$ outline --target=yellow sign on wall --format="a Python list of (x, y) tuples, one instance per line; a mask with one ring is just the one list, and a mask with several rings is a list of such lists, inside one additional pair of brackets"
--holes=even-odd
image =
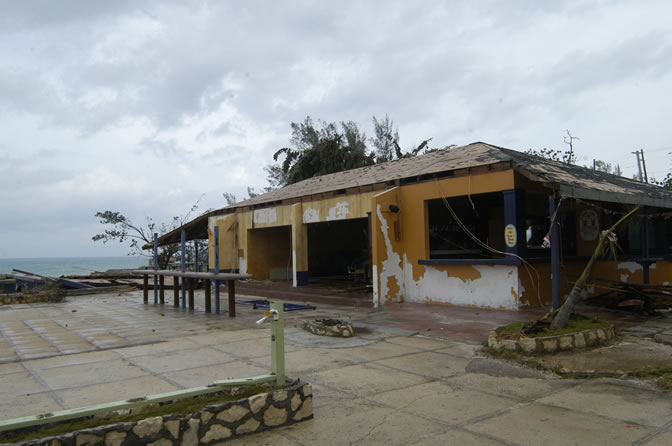
[(517, 242), (517, 234), (516, 227), (512, 224), (508, 224), (505, 228), (505, 242), (507, 247), (512, 248), (516, 246)]

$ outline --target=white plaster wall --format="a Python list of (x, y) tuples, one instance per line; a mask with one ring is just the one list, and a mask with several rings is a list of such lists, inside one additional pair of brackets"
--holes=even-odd
[(518, 309), (519, 305), (516, 296), (520, 295), (518, 267), (510, 265), (476, 265), (472, 266), (481, 274), (480, 278), (471, 280), (458, 277), (451, 277), (447, 271), (442, 271), (430, 265), (425, 265), (425, 272), (417, 281), (413, 279), (413, 266), (405, 261), (404, 266), (406, 301), (423, 302), (429, 301), (462, 305), (473, 305), (481, 307)]
[[(376, 209), (386, 248), (386, 257), (382, 262), (382, 269), (379, 273), (379, 291), (376, 286), (378, 282), (374, 279), (374, 305), (378, 300), (378, 292), (384, 302), (389, 296), (388, 279), (394, 277), (399, 287), (398, 294), (391, 297), (396, 301), (403, 299), (407, 301), (449, 303), (457, 305), (473, 305), (481, 307), (519, 309), (519, 299), (524, 289), (520, 284), (518, 269), (515, 265), (476, 265), (472, 266), (480, 273), (480, 278), (471, 280), (453, 276), (431, 265), (424, 265), (425, 272), (418, 280), (414, 280), (413, 265), (409, 263), (404, 252), (402, 263), (400, 255), (393, 250), (388, 231), (388, 224), (382, 213), (380, 204)], [(377, 277), (378, 271), (374, 267), (374, 278)]]
[(222, 215), (218, 216), (208, 217), (208, 226), (209, 232), (214, 234), (214, 229), (216, 222), (220, 221), (224, 221), (228, 219), (230, 217), (232, 217), (232, 215)]
[(319, 209), (312, 208), (308, 208), (304, 210), (303, 215), (303, 223), (313, 223), (320, 222), (320, 213)]
[(255, 224), (271, 224), (277, 222), (277, 210), (274, 206), (273, 208), (269, 208), (261, 209), (254, 210), (253, 216), (253, 220)]
[(349, 208), (349, 204), (346, 200), (342, 202), (339, 202), (333, 207), (329, 209), (329, 213), (326, 217), (326, 221), (336, 220), (340, 220), (345, 219), (350, 212)]

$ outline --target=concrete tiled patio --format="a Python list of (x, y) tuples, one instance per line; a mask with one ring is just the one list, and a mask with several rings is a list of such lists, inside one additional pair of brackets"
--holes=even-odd
[[(477, 351), (490, 328), (514, 320), (531, 318), (530, 314), (417, 305), (392, 305), (379, 310), (319, 305), (317, 310), (287, 313), (286, 354), (288, 375), (310, 381), (315, 387), (315, 420), (226, 443), (232, 445), (421, 444), (425, 445), (500, 444), (670, 444), (672, 440), (672, 398), (634, 383), (613, 380), (567, 381), (479, 356)], [(5, 419), (203, 385), (215, 380), (266, 373), (270, 366), (269, 328), (253, 324), (263, 311), (239, 305), (237, 318), (204, 313), (200, 306), (192, 312), (167, 306), (143, 305), (140, 293), (70, 298), (63, 304), (17, 305), (0, 309), (0, 418)], [(354, 339), (317, 338), (296, 327), (306, 317), (335, 317), (352, 320), (360, 332)]]

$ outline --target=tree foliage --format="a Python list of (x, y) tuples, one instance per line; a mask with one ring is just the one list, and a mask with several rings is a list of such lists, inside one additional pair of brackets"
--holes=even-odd
[(614, 164), (610, 163), (600, 160), (595, 160), (593, 168), (598, 171), (604, 172), (620, 176), (622, 176), (622, 171), (619, 164)]
[(275, 152), (273, 158), (277, 163), (280, 156), (284, 154), (284, 160), (278, 168), (270, 167), (266, 169), (269, 174), (269, 183), (280, 185), (292, 184), (312, 177), (371, 165), (375, 163), (374, 155), (366, 152), (366, 136), (354, 121), (342, 122), (338, 124), (319, 121), (317, 126), (308, 115), (303, 122), (291, 124), (292, 136), (290, 140), (292, 147), (284, 147)]
[[(200, 198), (184, 216), (174, 216), (169, 223), (157, 223), (150, 217), (146, 217), (143, 225), (136, 224), (120, 212), (107, 210), (94, 214), (106, 228), (100, 233), (93, 236), (91, 240), (105, 243), (115, 241), (122, 243), (129, 243), (129, 255), (139, 255), (147, 257), (153, 257), (153, 255), (146, 254), (142, 247), (147, 244), (153, 244), (153, 236), (156, 232), (159, 237), (183, 225), (199, 207)], [(165, 269), (174, 260), (179, 260), (180, 248), (179, 244), (172, 244), (159, 247), (158, 263), (160, 269)], [(199, 245), (199, 262), (207, 262), (207, 242), (196, 240)], [(195, 254), (193, 246), (189, 244), (185, 252), (186, 262), (195, 261)]]

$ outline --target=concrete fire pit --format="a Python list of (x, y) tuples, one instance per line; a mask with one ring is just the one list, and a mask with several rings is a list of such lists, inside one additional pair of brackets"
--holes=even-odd
[(316, 320), (310, 320), (304, 321), (302, 328), (310, 333), (321, 336), (346, 337), (353, 337), (355, 333), (354, 328), (351, 323), (345, 321), (334, 319), (318, 319)]

